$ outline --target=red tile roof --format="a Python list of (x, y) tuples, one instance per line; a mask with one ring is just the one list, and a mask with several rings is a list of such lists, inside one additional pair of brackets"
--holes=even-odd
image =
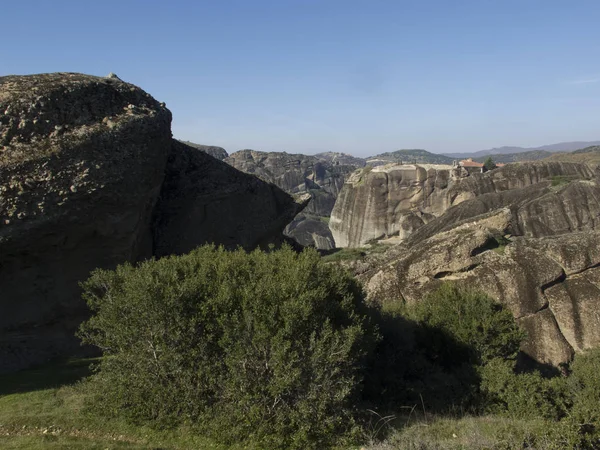
[(469, 159), (463, 160), (459, 162), (459, 165), (465, 167), (476, 167), (480, 168), (484, 166), (484, 164), (473, 161), (472, 160), (470, 157)]

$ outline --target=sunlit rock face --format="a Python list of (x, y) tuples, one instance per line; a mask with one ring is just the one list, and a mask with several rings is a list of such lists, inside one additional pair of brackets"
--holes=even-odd
[[(470, 200), (479, 199), (471, 204), (470, 210), (464, 209), (454, 216), (453, 220), (462, 219), (526, 199), (531, 192), (546, 189), (550, 192), (553, 185), (574, 180), (591, 180), (595, 173), (585, 164), (550, 162), (538, 162), (527, 164), (509, 164), (502, 168), (484, 173), (469, 174), (460, 167), (433, 165), (402, 165), (394, 164), (372, 168), (368, 167), (348, 178), (334, 206), (329, 224), (334, 239), (338, 247), (360, 247), (373, 239), (394, 236), (404, 239), (408, 238), (419, 229), (443, 214), (452, 207)], [(536, 214), (535, 212), (523, 207), (522, 214)], [(547, 197), (547, 208), (551, 208), (552, 198)], [(543, 236), (544, 230), (540, 228), (535, 231)], [(560, 226), (555, 222), (554, 227)]]

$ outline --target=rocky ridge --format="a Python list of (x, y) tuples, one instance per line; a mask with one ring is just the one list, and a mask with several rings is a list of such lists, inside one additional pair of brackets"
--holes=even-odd
[[(596, 231), (600, 217), (600, 189), (590, 168), (585, 165), (569, 163), (534, 163), (518, 165), (474, 176), (455, 178), (439, 194), (438, 205), (451, 205), (414, 231), (401, 242), (382, 253), (369, 255), (366, 260), (353, 263), (352, 268), (365, 285), (371, 299), (379, 303), (416, 302), (445, 282), (455, 283), (482, 291), (508, 307), (529, 336), (522, 348), (522, 360), (555, 367), (570, 360), (574, 353), (600, 345), (600, 318), (594, 311), (600, 307), (599, 267), (600, 263), (600, 231)], [(396, 192), (386, 194), (393, 199)]]

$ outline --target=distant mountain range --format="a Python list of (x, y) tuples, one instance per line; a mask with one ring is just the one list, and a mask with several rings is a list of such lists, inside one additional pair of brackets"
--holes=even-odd
[[(549, 158), (556, 160), (579, 160), (584, 161), (592, 160), (595, 164), (597, 159), (600, 165), (600, 141), (574, 141), (541, 146), (536, 148), (530, 148), (506, 146), (470, 153), (457, 153), (437, 154), (421, 149), (403, 149), (379, 154), (365, 158), (355, 157), (349, 154), (333, 152), (323, 152), (309, 157), (327, 161), (334, 165), (348, 165), (361, 167), (367, 164), (374, 166), (390, 163), (445, 164), (451, 165), (456, 160), (471, 158), (475, 161), (483, 162), (490, 156), (496, 163), (506, 163), (539, 160)], [(228, 156), (227, 152), (221, 147), (202, 145), (181, 141), (187, 144), (206, 152), (219, 159), (223, 160)]]
[(491, 155), (501, 155), (512, 154), (536, 151), (559, 152), (569, 152), (587, 147), (600, 145), (600, 141), (574, 141), (572, 142), (565, 142), (537, 147), (529, 148), (506, 146), (469, 153), (465, 152), (459, 153), (444, 153), (443, 155), (453, 158), (468, 158), (470, 157), (474, 159)]

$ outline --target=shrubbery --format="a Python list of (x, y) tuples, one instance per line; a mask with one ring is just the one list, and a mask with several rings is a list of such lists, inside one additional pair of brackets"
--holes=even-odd
[(600, 420), (600, 350), (576, 356), (570, 377), (545, 378), (537, 372), (515, 373), (516, 357), (524, 335), (509, 312), (484, 294), (447, 284), (414, 305), (403, 306), (394, 311), (366, 306), (360, 286), (338, 266), (322, 262), (316, 251), (295, 252), (288, 248), (272, 252), (228, 252), (208, 245), (183, 256), (120, 266), (115, 271), (97, 270), (83, 286), (84, 296), (95, 315), (80, 328), (84, 342), (99, 346), (105, 354), (98, 371), (85, 386), (91, 394), (90, 408), (97, 412), (165, 426), (186, 423), (225, 442), (253, 440), (268, 448), (323, 448), (361, 432), (361, 414), (369, 408), (386, 412), (417, 404), (431, 412), (464, 411), (499, 414), (523, 419), (540, 418), (556, 422), (559, 444), (593, 449)]
[(379, 338), (369, 321), (360, 286), (340, 268), (323, 264), (315, 250), (297, 254), (288, 248), (270, 253), (236, 251), (231, 253), (207, 245), (183, 256), (144, 262), (137, 267), (122, 264), (115, 271), (97, 270), (83, 286), (85, 298), (95, 315), (80, 328), (84, 341), (101, 348), (105, 354), (98, 372), (88, 383), (94, 394), (90, 407), (104, 414), (125, 415), (131, 419), (166, 424), (186, 422), (203, 425), (203, 432), (216, 435), (221, 439), (235, 440), (249, 437), (270, 447), (300, 448), (321, 447), (354, 431), (354, 410), (362, 381), (364, 361)]

